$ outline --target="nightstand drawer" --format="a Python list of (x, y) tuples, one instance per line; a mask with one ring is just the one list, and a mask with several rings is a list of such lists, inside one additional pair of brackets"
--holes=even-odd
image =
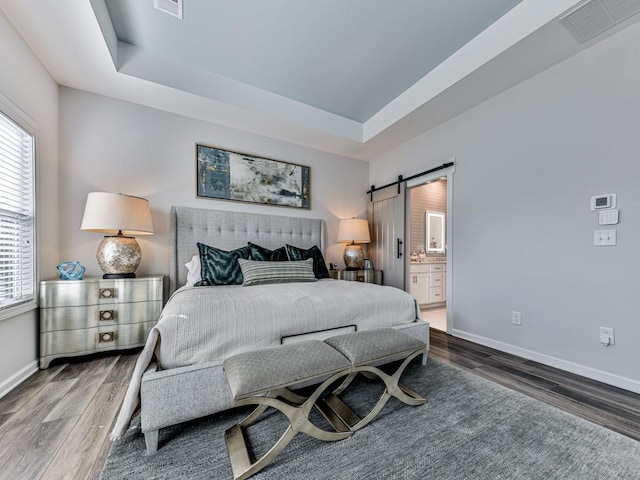
[(135, 324), (119, 325), (117, 329), (108, 326), (66, 331), (44, 332), (40, 334), (40, 352), (41, 362), (45, 359), (51, 359), (61, 356), (69, 356), (86, 354), (100, 351), (135, 347), (144, 345), (149, 332), (157, 322), (151, 321)]
[(143, 302), (120, 304), (116, 303), (73, 307), (72, 306), (42, 309), (40, 313), (40, 332), (47, 332), (65, 330), (85, 329), (105, 325), (140, 323), (158, 320), (162, 307), (162, 301), (152, 301), (150, 302)]
[(92, 279), (72, 281), (42, 281), (40, 288), (40, 308), (92, 305), (107, 303), (125, 303), (151, 301), (162, 301), (162, 277), (148, 277), (150, 278), (108, 280), (102, 279)]
[(383, 281), (382, 276), (382, 270), (339, 270), (337, 273), (337, 279), (347, 281), (355, 281), (367, 283), (371, 283), (375, 284), (382, 285)]
[(115, 280), (111, 279), (107, 280), (101, 279), (98, 286), (98, 298), (100, 304), (107, 303), (126, 303), (152, 301), (162, 301), (162, 277), (156, 277), (154, 278), (146, 278), (121, 280)]

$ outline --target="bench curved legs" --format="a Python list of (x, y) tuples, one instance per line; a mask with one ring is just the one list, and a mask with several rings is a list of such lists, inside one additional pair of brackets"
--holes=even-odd
[[(373, 330), (333, 337), (325, 341), (312, 340), (294, 347), (283, 346), (278, 349), (241, 353), (225, 360), (224, 367), (234, 395), (235, 406), (255, 406), (254, 410), (240, 422), (225, 432), (225, 438), (235, 480), (244, 480), (265, 468), (281, 453), (298, 433), (304, 433), (322, 441), (336, 441), (350, 437), (353, 433), (371, 422), (382, 410), (390, 398), (394, 397), (408, 405), (420, 405), (426, 403), (425, 399), (415, 392), (399, 383), (401, 376), (410, 362), (427, 351), (424, 343), (392, 329)], [(269, 407), (278, 410), (288, 419), (288, 425), (280, 437), (266, 453), (254, 461), (250, 457), (244, 430), (256, 422)], [(380, 380), (385, 384), (384, 391), (373, 407), (364, 418), (359, 418), (338, 396), (348, 388), (357, 375)], [(318, 381), (329, 375), (327, 379), (314, 389), (309, 397), (303, 397), (286, 388), (306, 382)], [(326, 430), (315, 425), (309, 418), (313, 407), (317, 407), (335, 430)], [(374, 365), (391, 362), (400, 358), (405, 359), (391, 376)], [(284, 365), (289, 362), (301, 362), (306, 375), (287, 370)], [(274, 368), (285, 368), (279, 373), (279, 380), (270, 377)]]
[[(400, 377), (409, 363), (424, 351), (420, 350), (408, 356), (398, 368), (393, 375), (388, 375), (378, 368), (371, 366), (364, 366), (354, 367), (350, 376), (322, 402), (325, 404), (320, 407), (326, 417), (328, 412), (332, 412), (353, 432), (363, 427), (372, 421), (384, 407), (390, 398), (394, 397), (406, 404), (416, 406), (426, 403), (426, 399), (407, 387), (399, 384)], [(385, 384), (385, 390), (371, 411), (361, 419), (337, 396), (344, 391), (346, 381), (351, 382), (355, 376), (360, 373), (368, 377), (372, 375), (381, 379)]]
[[(241, 480), (246, 479), (261, 470), (277, 457), (298, 433), (305, 433), (322, 441), (338, 441), (349, 437), (354, 433), (341, 424), (335, 425), (336, 431), (327, 431), (316, 426), (308, 419), (311, 410), (325, 390), (342, 377), (349, 375), (349, 371), (342, 371), (333, 375), (314, 390), (310, 397), (306, 398), (296, 394), (285, 388), (271, 391), (264, 396), (249, 397), (235, 401), (236, 406), (259, 405), (248, 416), (225, 432), (225, 437), (235, 480)], [(260, 416), (269, 406), (283, 413), (289, 419), (289, 425), (276, 443), (261, 457), (254, 462), (250, 460), (243, 429), (256, 422)], [(287, 403), (280, 398), (294, 403)]]

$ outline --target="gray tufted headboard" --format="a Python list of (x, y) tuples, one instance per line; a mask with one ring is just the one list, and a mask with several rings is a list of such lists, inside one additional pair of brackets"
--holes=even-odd
[(266, 248), (275, 249), (288, 243), (301, 248), (309, 248), (316, 244), (324, 254), (324, 222), (319, 219), (314, 219), (225, 211), (173, 206), (171, 210), (171, 236), (169, 286), (170, 294), (186, 283), (187, 272), (184, 264), (190, 261), (193, 255), (198, 255), (197, 242), (225, 250), (231, 250), (245, 245), (250, 241)]

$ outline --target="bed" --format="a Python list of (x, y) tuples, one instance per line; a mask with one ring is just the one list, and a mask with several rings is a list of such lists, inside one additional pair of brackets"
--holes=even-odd
[(313, 338), (321, 339), (352, 331), (388, 327), (399, 329), (429, 344), (428, 324), (422, 320), (415, 300), (407, 293), (391, 287), (321, 278), (317, 281), (244, 286), (240, 285), (200, 286), (187, 285), (187, 270), (185, 266), (198, 252), (198, 242), (225, 250), (234, 250), (251, 242), (264, 248), (274, 250), (285, 245), (293, 245), (303, 250), (316, 246), (324, 253), (324, 225), (323, 220), (181, 207), (172, 207), (169, 288), (171, 295), (136, 364), (132, 378), (111, 436), (116, 439), (126, 431), (136, 408), (140, 404), (141, 427), (149, 454), (157, 451), (159, 429), (213, 414), (233, 407), (233, 398), (222, 367), (224, 359), (237, 353)]

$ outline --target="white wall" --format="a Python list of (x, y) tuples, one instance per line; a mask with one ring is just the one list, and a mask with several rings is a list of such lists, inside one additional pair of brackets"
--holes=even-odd
[[(2, 61), (2, 73), (0, 77), (0, 93), (37, 124), (36, 143), (37, 211), (38, 219), (37, 230), (38, 240), (37, 244), (38, 266), (41, 275), (46, 276), (54, 272), (58, 262), (58, 94), (57, 85), (4, 15), (0, 11), (0, 57)], [(38, 328), (36, 310), (0, 321), (0, 396), (30, 373), (36, 369)]]
[[(640, 237), (640, 64), (637, 60), (640, 41), (640, 24), (636, 24), (379, 158), (371, 162), (370, 183), (379, 184), (435, 166), (456, 157), (453, 187), (453, 326), (455, 334), (640, 392), (640, 304), (639, 297)], [(589, 210), (590, 195), (616, 192), (621, 216), (616, 247), (592, 247), (593, 230), (598, 228), (597, 214)], [(598, 326), (615, 327), (616, 346), (607, 348), (599, 344)], [(522, 327), (511, 325), (511, 310), (522, 311)]]
[[(368, 178), (368, 163), (337, 156), (189, 118), (69, 88), (60, 88), (60, 255), (62, 260), (77, 260), (86, 266), (89, 276), (102, 275), (94, 257), (101, 235), (79, 231), (87, 193), (91, 191), (111, 191), (142, 196), (150, 201), (155, 231), (154, 236), (137, 238), (144, 255), (137, 274), (167, 274), (169, 269), (169, 210), (172, 205), (324, 219), (327, 229), (326, 262), (342, 263), (343, 245), (335, 244), (338, 219), (366, 215), (366, 193)], [(195, 143), (311, 166), (311, 210), (284, 208), (195, 198)]]

